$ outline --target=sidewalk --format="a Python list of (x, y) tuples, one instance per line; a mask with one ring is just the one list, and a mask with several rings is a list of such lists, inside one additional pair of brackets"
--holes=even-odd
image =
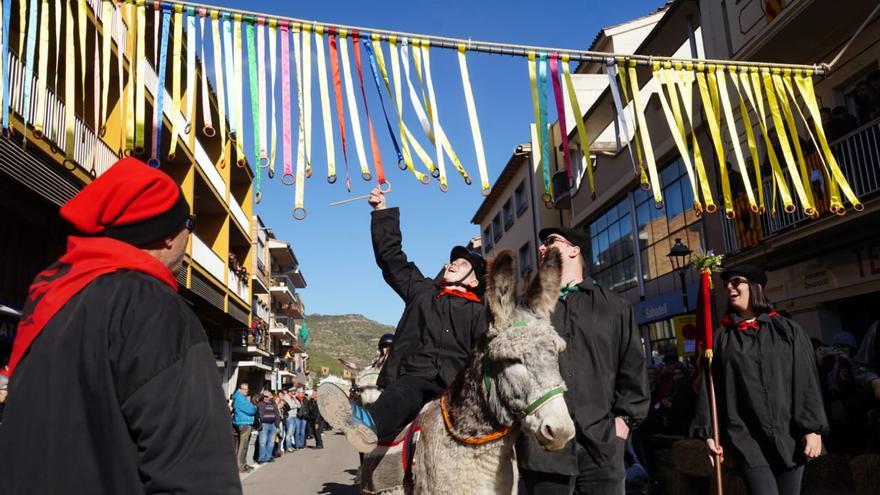
[[(309, 448), (292, 453), (287, 453), (273, 462), (258, 466), (253, 472), (241, 475), (244, 495), (312, 495), (316, 494), (335, 495), (358, 495), (359, 491), (355, 482), (355, 478), (359, 464), (359, 458), (355, 450), (351, 448), (343, 435), (330, 431), (323, 435), (324, 449), (318, 450), (311, 448), (314, 444), (314, 439), (307, 442)], [(248, 459), (251, 460), (256, 437), (254, 436), (249, 447)]]

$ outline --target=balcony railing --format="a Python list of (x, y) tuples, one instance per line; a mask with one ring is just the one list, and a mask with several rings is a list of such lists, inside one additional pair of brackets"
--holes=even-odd
[(270, 320), (270, 313), (268, 309), (259, 301), (257, 297), (254, 297), (252, 301), (252, 308), (255, 316), (261, 320), (267, 322)]
[[(880, 120), (876, 120), (846, 136), (831, 146), (833, 152), (844, 174), (857, 197), (862, 201), (880, 192)], [(764, 178), (762, 185), (765, 199), (768, 204), (767, 212), (759, 216), (760, 232), (750, 231), (750, 239), (740, 239), (737, 233), (737, 222), (743, 222), (738, 217), (735, 221), (723, 220), (725, 248), (729, 254), (749, 247), (757, 243), (755, 236), (766, 239), (811, 221), (800, 206), (793, 214), (785, 213), (781, 201), (777, 197), (774, 214), (769, 204), (772, 199), (772, 183), (770, 178)], [(820, 181), (811, 183), (814, 199), (820, 196), (817, 191), (819, 185), (827, 192), (827, 181), (822, 173), (814, 173), (814, 178), (823, 177)], [(788, 187), (797, 202), (790, 178), (786, 178)], [(819, 165), (814, 170), (822, 169), (817, 157), (810, 155), (807, 160), (815, 160)], [(823, 216), (831, 215), (831, 212), (822, 212)]]
[(248, 282), (246, 278), (241, 278), (233, 271), (231, 269), (227, 269), (228, 273), (227, 287), (234, 293), (239, 296), (243, 301), (250, 301)]
[(192, 234), (192, 258), (197, 263), (220, 282), (224, 281), (224, 273), (225, 265), (218, 255), (212, 251), (213, 250), (196, 235)]
[(260, 351), (271, 354), (271, 339), (268, 331), (256, 330), (252, 331), (248, 330), (239, 330), (234, 333), (233, 342), (239, 352), (244, 352), (250, 354), (260, 354)]

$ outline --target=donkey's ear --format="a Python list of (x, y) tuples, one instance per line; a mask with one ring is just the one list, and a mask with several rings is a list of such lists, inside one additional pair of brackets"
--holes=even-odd
[(363, 368), (352, 362), (342, 358), (338, 358), (338, 361), (347, 369), (355, 373), (360, 372)]
[(557, 302), (561, 281), (561, 255), (558, 249), (552, 248), (545, 253), (537, 273), (526, 290), (525, 300), (529, 308), (537, 314), (548, 319)]
[(490, 329), (499, 329), (507, 327), (511, 316), (516, 306), (517, 284), (516, 263), (513, 251), (506, 249), (501, 251), (489, 261), (488, 268), (486, 298), (488, 306), (490, 322)]

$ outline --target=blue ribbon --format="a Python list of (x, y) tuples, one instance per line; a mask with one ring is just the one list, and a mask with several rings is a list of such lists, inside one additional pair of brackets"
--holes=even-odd
[(380, 81), (376, 63), (375, 55), (371, 43), (368, 39), (364, 39), (364, 46), (369, 58), (371, 70), (377, 90), (388, 130), (398, 157), (398, 163), (403, 162), (403, 158), (399, 144), (394, 132), (387, 113), (380, 85)]
[[(35, 56), (36, 39), (38, 28), (38, 17), (39, 5), (37, 0), (31, 0), (30, 5), (26, 43), (26, 63), (23, 81), (23, 105), (21, 113), (25, 128), (27, 127), (31, 98), (33, 90), (32, 86), (33, 78), (33, 68)], [(70, 106), (73, 102), (64, 102)]]
[(164, 4), (162, 14), (162, 27), (158, 74), (158, 87), (154, 112), (154, 121), (157, 131), (153, 146), (152, 156), (149, 165), (157, 168), (159, 164), (158, 158), (161, 147), (161, 142), (163, 127), (163, 110), (167, 61), (168, 44), (170, 33), (171, 9), (170, 5)]
[(11, 0), (3, 0), (3, 52), (0, 56), (2, 56), (2, 73), (0, 76), (3, 78), (4, 84), (2, 99), (2, 128), (9, 129), (9, 108), (10, 90), (9, 85), (10, 81), (9, 72), (9, 56), (11, 52), (9, 45), (9, 37), (11, 8)]
[(551, 195), (550, 160), (550, 150), (547, 107), (547, 62), (547, 55), (544, 53), (540, 53), (538, 63), (539, 93), (540, 121), (538, 124), (540, 128), (542, 146), (541, 153), (543, 165), (543, 171), (545, 186), (547, 193)]

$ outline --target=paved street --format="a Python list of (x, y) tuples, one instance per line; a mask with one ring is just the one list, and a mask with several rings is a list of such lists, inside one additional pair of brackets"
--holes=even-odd
[[(323, 437), (325, 449), (319, 450), (311, 448), (283, 455), (272, 463), (264, 464), (251, 473), (241, 476), (245, 495), (312, 495), (317, 494), (340, 495), (357, 495), (358, 491), (354, 480), (359, 462), (358, 455), (348, 444), (343, 435), (328, 431)], [(307, 445), (312, 446), (314, 440), (309, 440)]]

